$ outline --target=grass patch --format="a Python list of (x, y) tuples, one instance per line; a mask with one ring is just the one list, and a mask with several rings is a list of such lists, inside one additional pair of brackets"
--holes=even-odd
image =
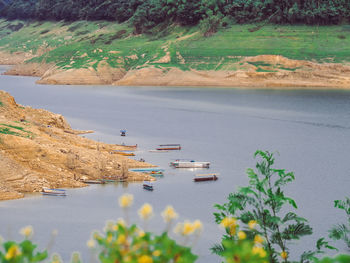
[(48, 33), (50, 30), (46, 29), (40, 32), (41, 35)]
[(1, 100), (0, 101), (0, 107), (3, 107), (4, 106)]
[[(238, 64), (243, 56), (272, 55), (281, 55), (290, 59), (307, 60), (322, 62), (350, 62), (350, 38), (348, 34), (350, 26), (339, 26), (267, 25), (256, 31), (250, 32), (253, 25), (233, 25), (222, 29), (211, 37), (204, 37), (199, 34), (197, 26), (189, 27), (182, 27), (175, 25), (169, 25), (157, 28), (159, 34), (132, 35), (132, 29), (128, 23), (118, 24), (114, 22), (98, 21), (58, 22), (32, 22), (25, 25), (20, 21), (7, 21), (0, 18), (0, 47), (6, 52), (30, 52), (35, 55), (38, 50), (50, 50), (41, 56), (33, 58), (27, 62), (39, 62), (53, 63), (64, 69), (96, 67), (103, 60), (113, 67), (123, 67), (127, 70), (152, 65), (163, 68), (177, 67), (183, 70), (195, 69), (200, 70), (234, 70), (244, 64)], [(266, 67), (272, 67), (267, 62), (247, 62), (262, 71)], [(166, 55), (166, 51), (170, 53), (171, 60), (167, 63), (154, 63)], [(19, 28), (19, 23), (23, 26), (17, 31), (13, 31), (8, 28)], [(298, 68), (280, 68), (285, 70), (294, 71)], [(52, 34), (44, 34), (51, 30)]]
[(5, 134), (7, 134), (22, 137), (27, 138), (31, 138), (33, 137), (33, 133), (29, 131), (26, 131), (23, 127), (12, 125), (1, 123), (0, 124), (0, 133)]
[(13, 135), (17, 136), (21, 136), (22, 135), (18, 133), (13, 131), (8, 128), (2, 127), (0, 127), (0, 133), (3, 134)]
[(257, 67), (264, 66), (273, 66), (271, 64), (263, 62), (264, 61), (258, 61), (254, 62), (246, 62), (249, 64), (253, 65)]
[(259, 67), (256, 69), (256, 72), (278, 72), (275, 70), (270, 70)]

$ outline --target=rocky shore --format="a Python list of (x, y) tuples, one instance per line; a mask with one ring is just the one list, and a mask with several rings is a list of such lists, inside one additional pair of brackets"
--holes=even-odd
[(22, 198), (25, 193), (39, 192), (44, 187), (56, 188), (67, 187), (82, 187), (87, 185), (81, 179), (93, 179), (113, 177), (124, 177), (128, 181), (141, 181), (152, 178), (140, 173), (127, 172), (127, 168), (150, 167), (154, 165), (137, 161), (118, 154), (114, 150), (132, 150), (134, 147), (101, 143), (77, 135), (88, 131), (81, 131), (73, 130), (65, 120), (63, 116), (40, 109), (35, 109), (17, 104), (11, 95), (1, 90), (0, 92), (0, 200)]

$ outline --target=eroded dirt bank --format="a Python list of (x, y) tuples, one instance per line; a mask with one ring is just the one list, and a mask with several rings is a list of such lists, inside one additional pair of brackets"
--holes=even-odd
[[(92, 68), (71, 69), (65, 70), (52, 65), (32, 63), (24, 63), (25, 57), (29, 57), (30, 54), (16, 54), (16, 65), (5, 73), (11, 75), (27, 75), (41, 77), (37, 82), (41, 84), (88, 85), (111, 85), (134, 86), (212, 86), (256, 88), (260, 87), (265, 88), (283, 87), (334, 88), (350, 89), (350, 66), (337, 63), (319, 63), (307, 61), (289, 59), (281, 56), (271, 55), (263, 55), (252, 57), (241, 57), (239, 61), (230, 66), (236, 70), (217, 70), (205, 71), (191, 70), (185, 71), (175, 68), (147, 65), (133, 70), (127, 71), (122, 68), (112, 68), (105, 62), (101, 61), (96, 69)], [(0, 63), (7, 61), (4, 53), (0, 53)]]
[(79, 187), (86, 186), (80, 179), (96, 179), (104, 177), (120, 178), (124, 176), (129, 181), (141, 181), (150, 176), (138, 173), (126, 172), (128, 168), (139, 167), (148, 167), (153, 165), (143, 162), (139, 162), (121, 155), (117, 154), (115, 150), (132, 150), (132, 147), (100, 143), (77, 135), (84, 132), (73, 130), (65, 120), (63, 116), (40, 109), (35, 109), (18, 105), (8, 93), (0, 90), (0, 200), (20, 198), (26, 193), (41, 191), (42, 187), (56, 188), (61, 187)]

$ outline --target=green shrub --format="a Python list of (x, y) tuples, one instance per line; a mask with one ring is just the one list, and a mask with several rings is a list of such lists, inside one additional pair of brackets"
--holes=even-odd
[(341, 200), (335, 200), (334, 203), (334, 207), (335, 207), (342, 210), (346, 213), (347, 221), (345, 224), (343, 223), (333, 226), (329, 232), (329, 237), (335, 240), (341, 240), (345, 242), (346, 246), (350, 249), (350, 198), (346, 197), (345, 201)]
[[(220, 212), (214, 213), (216, 222), (222, 224), (226, 220), (233, 217), (240, 221), (245, 225), (249, 226), (244, 229), (248, 238), (254, 240), (255, 235), (261, 237), (262, 241), (261, 243), (269, 256), (270, 263), (279, 262), (278, 258), (281, 258), (283, 262), (288, 262), (289, 252), (289, 245), (293, 240), (297, 240), (303, 236), (312, 234), (312, 228), (306, 224), (307, 220), (293, 212), (281, 213), (286, 210), (285, 206), (289, 205), (296, 209), (297, 206), (294, 200), (284, 194), (283, 187), (294, 180), (294, 174), (283, 169), (277, 169), (273, 167), (275, 159), (272, 153), (260, 151), (256, 151), (255, 157), (260, 157), (261, 160), (256, 163), (257, 172), (250, 168), (246, 170), (249, 178), (249, 186), (240, 188), (237, 192), (229, 194), (228, 203), (221, 205), (214, 205)], [(235, 241), (230, 232), (226, 231), (226, 234), (222, 238), (221, 244), (218, 244), (212, 248), (213, 252), (223, 257), (227, 252), (227, 247), (226, 243)]]

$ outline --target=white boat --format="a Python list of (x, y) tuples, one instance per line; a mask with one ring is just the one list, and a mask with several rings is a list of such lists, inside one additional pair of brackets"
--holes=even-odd
[(156, 153), (162, 153), (169, 152), (169, 150), (149, 150), (149, 152)]
[(62, 196), (66, 196), (66, 193), (64, 189), (52, 189), (45, 187), (43, 187), (41, 193), (44, 195)]
[(176, 168), (209, 168), (210, 164), (210, 162), (198, 162), (193, 160), (189, 161), (181, 161), (177, 160), (175, 161), (170, 163), (170, 165)]

